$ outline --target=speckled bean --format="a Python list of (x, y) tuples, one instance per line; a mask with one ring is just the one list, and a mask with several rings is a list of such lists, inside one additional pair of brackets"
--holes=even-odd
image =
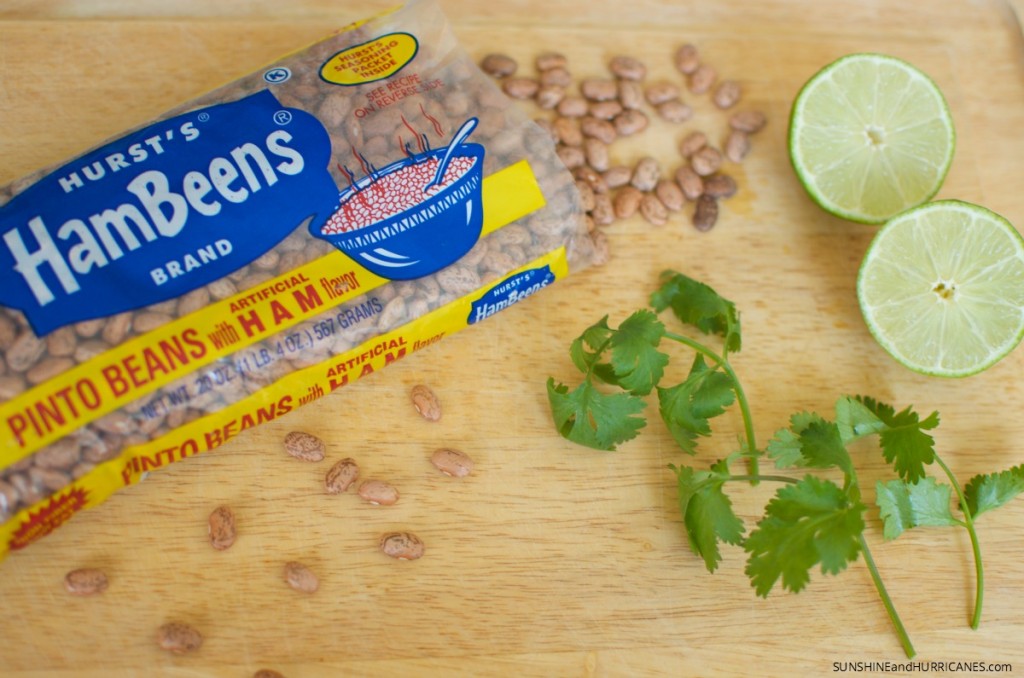
[(441, 401), (435, 392), (428, 386), (424, 384), (415, 384), (410, 391), (410, 398), (414, 408), (425, 420), (432, 422), (440, 421), (442, 414)]
[(283, 444), (285, 451), (291, 456), (302, 461), (313, 462), (318, 462), (324, 459), (326, 448), (324, 441), (315, 435), (299, 431), (291, 431), (284, 437)]
[(443, 474), (453, 477), (461, 478), (469, 475), (472, 471), (474, 467), (474, 462), (468, 455), (460, 450), (452, 448), (439, 448), (431, 455), (430, 460), (433, 465)]
[(329, 469), (325, 475), (325, 489), (328, 494), (338, 494), (346, 492), (359, 477), (360, 471), (358, 464), (353, 458), (345, 458), (338, 461)]
[(174, 654), (184, 654), (199, 650), (203, 643), (203, 638), (200, 632), (190, 625), (180, 622), (168, 622), (159, 627), (157, 634), (157, 640), (159, 647)]
[(400, 560), (414, 560), (423, 556), (425, 552), (425, 546), (421, 539), (411, 532), (390, 532), (381, 536), (379, 544), (381, 551), (388, 556)]
[(208, 530), (210, 545), (217, 550), (226, 550), (233, 545), (237, 537), (237, 528), (234, 512), (227, 506), (221, 506), (212, 511), (208, 520)]
[(107, 576), (102, 570), (95, 568), (81, 568), (67, 572), (64, 581), (65, 590), (72, 595), (87, 596), (101, 593), (107, 590), (109, 584)]
[(297, 591), (305, 593), (313, 593), (317, 591), (319, 587), (319, 580), (315, 573), (305, 565), (300, 562), (294, 561), (285, 562), (284, 569), (284, 579), (288, 586)]
[(394, 486), (386, 482), (379, 480), (367, 480), (360, 485), (358, 491), (359, 496), (367, 502), (374, 505), (389, 506), (397, 503), (400, 494)]

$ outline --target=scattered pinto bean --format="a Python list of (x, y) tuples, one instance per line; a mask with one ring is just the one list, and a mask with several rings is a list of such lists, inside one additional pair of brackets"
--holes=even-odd
[(516, 72), (518, 65), (514, 59), (504, 54), (493, 53), (485, 56), (481, 62), (481, 69), (486, 73), (496, 78), (502, 78), (510, 76)]
[(641, 132), (647, 128), (649, 124), (649, 118), (643, 111), (630, 109), (624, 111), (615, 117), (613, 122), (617, 134), (621, 136), (630, 136)]
[(271, 669), (260, 669), (253, 674), (252, 678), (285, 678), (285, 676), (279, 672)]
[(554, 109), (557, 105), (565, 96), (565, 87), (558, 85), (541, 85), (535, 95), (535, 99), (539, 107), (547, 110)]
[(715, 224), (718, 217), (718, 202), (716, 198), (708, 195), (702, 195), (697, 200), (693, 218), (693, 224), (699, 231), (709, 231)]
[(689, 44), (685, 44), (676, 50), (675, 59), (675, 64), (678, 70), (685, 75), (691, 75), (696, 71), (700, 64), (699, 52), (696, 46)]
[(64, 582), (65, 590), (73, 595), (85, 596), (100, 593), (104, 591), (108, 588), (108, 579), (105, 573), (101, 570), (94, 568), (80, 568), (69, 572), (65, 575)]
[(237, 530), (234, 512), (228, 506), (220, 506), (210, 513), (208, 524), (209, 539), (212, 547), (217, 550), (225, 550), (231, 547), (237, 538)]
[(751, 146), (748, 134), (744, 132), (736, 130), (732, 130), (729, 134), (724, 145), (725, 156), (731, 161), (737, 163), (741, 162), (749, 152)]
[(618, 100), (625, 109), (638, 109), (642, 107), (644, 100), (644, 94), (641, 85), (637, 82), (630, 80), (620, 80), (617, 85), (618, 89)]
[(587, 114), (589, 110), (589, 103), (583, 97), (575, 95), (567, 95), (556, 105), (556, 111), (560, 116), (576, 118), (581, 117)]
[(614, 222), (616, 214), (611, 197), (606, 193), (595, 194), (595, 207), (591, 212), (591, 216), (596, 226), (607, 226)]
[(751, 134), (758, 132), (765, 126), (767, 120), (765, 115), (762, 112), (754, 110), (748, 110), (735, 113), (729, 118), (729, 124), (732, 129)]
[(615, 216), (620, 219), (627, 219), (633, 216), (638, 210), (643, 197), (643, 192), (630, 184), (621, 188), (616, 194), (613, 201)]
[(666, 121), (673, 123), (679, 123), (684, 122), (692, 118), (694, 113), (692, 107), (677, 99), (665, 102), (657, 105), (656, 110), (659, 116)]
[(607, 144), (613, 143), (619, 135), (615, 125), (608, 121), (588, 115), (581, 119), (580, 124), (583, 135), (596, 138)]
[(704, 94), (711, 90), (717, 78), (717, 71), (712, 67), (706, 64), (702, 64), (690, 75), (689, 86), (690, 91), (695, 94)]
[(737, 185), (735, 181), (731, 176), (721, 173), (716, 173), (704, 179), (704, 193), (715, 198), (728, 198), (734, 195), (737, 190)]
[(568, 59), (564, 54), (552, 51), (547, 51), (538, 55), (535, 60), (535, 65), (538, 71), (545, 71), (550, 69), (559, 67), (564, 68), (568, 66)]
[(163, 649), (175, 654), (185, 654), (199, 649), (203, 642), (203, 638), (199, 631), (185, 623), (177, 622), (168, 622), (159, 627), (157, 635), (158, 644)]
[(523, 100), (532, 98), (537, 92), (540, 86), (538, 81), (533, 78), (518, 76), (513, 76), (505, 79), (502, 84), (502, 89), (510, 98)]
[(705, 146), (691, 156), (690, 161), (690, 165), (697, 174), (701, 176), (708, 176), (714, 173), (720, 168), (722, 161), (722, 153), (712, 146)]
[(647, 86), (644, 92), (646, 101), (653, 106), (680, 98), (680, 91), (678, 86), (669, 82), (659, 82)]
[(628, 184), (633, 170), (627, 166), (623, 165), (616, 165), (603, 172), (602, 176), (606, 184), (610, 189), (614, 189), (622, 187)]
[(290, 456), (303, 461), (314, 462), (318, 462), (324, 459), (326, 447), (325, 443), (315, 435), (299, 431), (293, 431), (286, 434), (283, 442), (285, 450)]
[(660, 200), (652, 193), (645, 193), (642, 198), (639, 206), (639, 210), (642, 216), (651, 224), (655, 226), (661, 226), (667, 223), (669, 214), (668, 210)]
[(541, 86), (559, 86), (563, 88), (567, 88), (573, 83), (572, 74), (564, 67), (559, 66), (540, 71), (539, 80)]
[(440, 472), (448, 476), (461, 478), (467, 476), (472, 472), (474, 465), (473, 460), (466, 454), (459, 450), (451, 448), (440, 448), (431, 455), (430, 461)]
[(301, 563), (296, 561), (288, 561), (284, 567), (284, 580), (294, 590), (306, 593), (313, 593), (317, 591), (319, 587), (319, 581), (317, 577), (308, 567)]
[(416, 384), (411, 391), (411, 397), (412, 403), (417, 412), (425, 419), (429, 421), (435, 422), (440, 420), (442, 413), (440, 400), (433, 390), (423, 384)]
[(724, 110), (732, 107), (738, 103), (741, 95), (741, 89), (739, 84), (733, 80), (724, 80), (716, 88), (712, 98), (715, 105), (719, 108)]
[(707, 137), (702, 131), (692, 131), (680, 142), (679, 149), (680, 154), (685, 158), (689, 158), (707, 144)]
[(615, 80), (604, 78), (586, 78), (580, 84), (580, 91), (584, 97), (592, 101), (608, 101), (616, 98), (618, 93), (618, 88)]
[(325, 488), (328, 494), (338, 494), (346, 492), (359, 477), (359, 467), (353, 458), (344, 458), (335, 463), (327, 472), (325, 478)]
[(630, 181), (631, 185), (640, 190), (645, 192), (653, 190), (656, 186), (661, 174), (661, 169), (657, 160), (650, 156), (644, 156), (637, 163)]
[(383, 535), (380, 540), (380, 548), (382, 552), (390, 557), (402, 560), (414, 560), (424, 556), (425, 547), (422, 541), (414, 534), (410, 532), (391, 532)]
[(655, 194), (663, 205), (670, 211), (678, 211), (683, 208), (686, 199), (680, 187), (676, 182), (666, 179), (660, 179), (655, 188)]
[(361, 484), (358, 490), (359, 496), (370, 504), (387, 506), (395, 504), (399, 498), (399, 494), (396, 488), (390, 484), (379, 480), (367, 480)]
[(676, 173), (675, 178), (685, 196), (688, 200), (695, 201), (704, 193), (704, 183), (703, 178), (699, 175), (688, 165), (684, 165), (679, 168)]
[(603, 120), (614, 120), (616, 116), (623, 112), (624, 108), (618, 100), (610, 100), (608, 101), (598, 101), (590, 104), (589, 109), (590, 115)]
[(609, 71), (619, 79), (636, 81), (643, 80), (646, 75), (646, 66), (640, 61), (633, 57), (622, 55), (614, 56), (609, 64)]

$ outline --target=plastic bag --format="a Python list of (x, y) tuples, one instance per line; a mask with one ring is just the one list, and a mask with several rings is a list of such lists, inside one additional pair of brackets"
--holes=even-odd
[(246, 429), (271, 420), (503, 309), (603, 256), (586, 229), (573, 178), (555, 155), (553, 141), (485, 77), (458, 44), (435, 2), (416, 0), (397, 10), (350, 27), (67, 162), (0, 189), (0, 547), (0, 557), (49, 533), (78, 511), (99, 503), (153, 469), (212, 450)]

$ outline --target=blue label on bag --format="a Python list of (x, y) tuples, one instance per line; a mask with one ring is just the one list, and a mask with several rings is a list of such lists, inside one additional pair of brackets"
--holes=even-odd
[(0, 304), (22, 310), (39, 337), (61, 326), (142, 307), (179, 296), (233, 272), (262, 255), (308, 219), (310, 226), (324, 223), (338, 204), (339, 188), (328, 171), (331, 141), (321, 122), (307, 112), (282, 106), (268, 90), (236, 101), (200, 109), (156, 123), (99, 148), (57, 169), (0, 208)]
[(543, 266), (515, 273), (491, 288), (471, 305), (471, 311), (467, 321), (470, 325), (476, 323), (535, 293), (555, 281), (556, 277), (548, 264)]

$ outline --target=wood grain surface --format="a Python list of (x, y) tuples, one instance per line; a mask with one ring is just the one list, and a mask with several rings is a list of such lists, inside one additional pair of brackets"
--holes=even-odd
[[(762, 444), (799, 409), (829, 414), (838, 395), (861, 393), (942, 416), (937, 448), (960, 479), (1024, 463), (1024, 349), (975, 378), (943, 380), (914, 375), (896, 364), (874, 343), (861, 320), (853, 289), (858, 263), (876, 228), (834, 219), (813, 206), (794, 178), (784, 148), (789, 107), (801, 84), (823, 65), (849, 51), (881, 51), (910, 60), (935, 78), (949, 100), (959, 133), (955, 162), (940, 195), (978, 202), (1024, 227), (1024, 53), (1013, 6), (992, 0), (842, 1), (639, 0), (629, 3), (441, 0), (462, 43), (476, 59), (493, 50), (509, 53), (528, 71), (540, 50), (562, 50), (576, 76), (603, 75), (609, 57), (623, 52), (645, 60), (651, 80), (681, 81), (670, 56), (683, 42), (693, 42), (722, 75), (740, 80), (745, 104), (770, 116), (748, 159), (734, 171), (741, 187), (711, 232), (698, 233), (682, 213), (657, 229), (638, 217), (609, 226), (611, 262), (579, 273), (514, 307), (203, 456), (161, 470), (0, 565), (0, 674), (7, 678), (169, 676), (243, 677), (266, 665), (290, 676), (822, 676), (838, 673), (835, 662), (906, 660), (861, 559), (836, 578), (815, 573), (806, 592), (756, 598), (743, 572), (743, 552), (726, 547), (723, 566), (712, 576), (686, 546), (669, 465), (682, 457), (658, 421), (614, 454), (576, 447), (554, 434), (545, 394), (546, 378), (576, 379), (567, 351), (571, 339), (606, 313), (615, 323), (644, 304), (661, 270), (672, 267), (709, 283), (737, 303), (744, 321), (744, 349), (734, 360), (747, 391)], [(388, 0), (249, 2), (84, 0), (0, 2), (0, 184), (62, 159), (393, 3)], [(1024, 498), (978, 521), (988, 583), (984, 619), (979, 630), (968, 628), (974, 582), (969, 542), (963, 530), (918, 530), (884, 543), (876, 509), (869, 511), (868, 543), (922, 661), (1004, 663), (1024, 672)], [(368, 476), (386, 478), (403, 492), (395, 507), (370, 507), (352, 494), (328, 497), (321, 488), (327, 464), (304, 464), (282, 453), (281, 438), (297, 428), (323, 436), (331, 459), (354, 456)], [(613, 146), (618, 163), (653, 154), (667, 170), (681, 164), (674, 144), (691, 128), (721, 136), (725, 118), (695, 96), (696, 118), (683, 125), (655, 122), (645, 134)], [(207, 638), (200, 652), (179, 658), (158, 650), (154, 632), (168, 618), (192, 622)], [(380, 533), (410, 529), (425, 539), (427, 556), (412, 562), (393, 562), (376, 551)], [(221, 503), (234, 508), (241, 533), (231, 550), (216, 552), (206, 542), (206, 516)], [(106, 569), (111, 587), (99, 597), (73, 598), (62, 589), (64, 572), (83, 565)], [(465, 480), (442, 477), (428, 463), (431, 450), (456, 446), (476, 459), (476, 471)], [(431, 385), (444, 401), (442, 421), (427, 423), (412, 410), (408, 392), (417, 382)], [(700, 464), (729, 453), (742, 428), (737, 414), (729, 413), (701, 452)], [(316, 595), (299, 594), (282, 583), (287, 560), (303, 560), (321, 577)], [(737, 510), (751, 527), (772, 487), (737, 490)], [(870, 445), (853, 450), (865, 487), (884, 475), (884, 462)]]

